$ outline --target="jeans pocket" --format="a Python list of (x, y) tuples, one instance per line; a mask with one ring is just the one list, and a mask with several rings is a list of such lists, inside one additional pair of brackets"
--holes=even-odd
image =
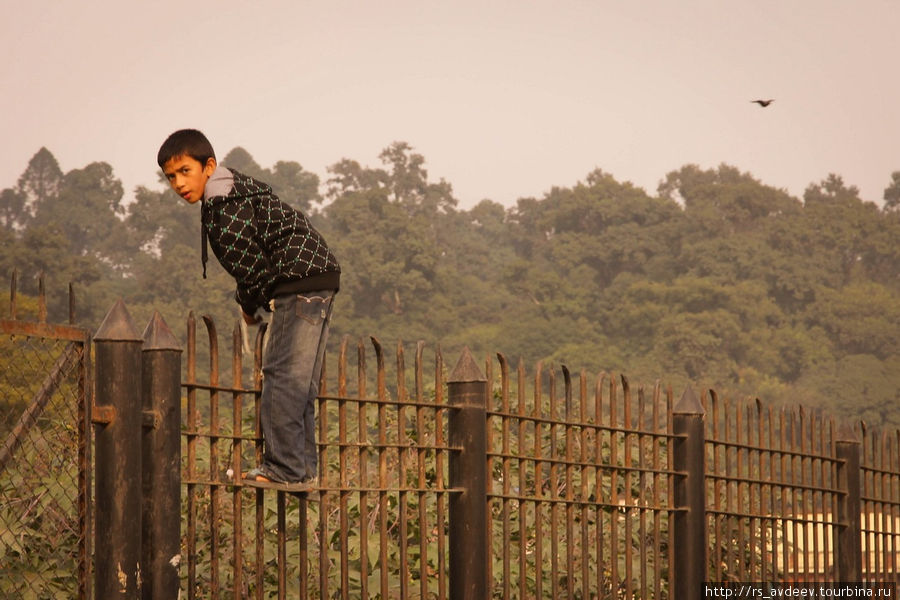
[(327, 317), (331, 301), (331, 297), (313, 296), (308, 296), (297, 295), (296, 316), (313, 325), (324, 322)]

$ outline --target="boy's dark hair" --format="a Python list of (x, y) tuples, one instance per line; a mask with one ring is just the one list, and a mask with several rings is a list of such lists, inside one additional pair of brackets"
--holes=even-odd
[(164, 142), (159, 150), (157, 160), (161, 169), (169, 160), (181, 156), (189, 156), (204, 165), (208, 162), (209, 158), (216, 158), (212, 145), (203, 133), (195, 129), (182, 129), (171, 134)]

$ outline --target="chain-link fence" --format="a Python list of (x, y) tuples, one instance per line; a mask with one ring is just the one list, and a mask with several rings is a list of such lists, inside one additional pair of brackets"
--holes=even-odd
[(89, 452), (87, 418), (87, 334), (77, 328), (50, 326), (43, 323), (2, 320), (0, 324), (0, 438), (0, 598), (21, 599), (89, 598)]

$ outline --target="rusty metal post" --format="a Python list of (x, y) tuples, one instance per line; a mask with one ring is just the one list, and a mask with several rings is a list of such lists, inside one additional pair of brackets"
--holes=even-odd
[(703, 598), (703, 585), (707, 575), (707, 551), (705, 485), (705, 452), (704, 409), (689, 385), (673, 409), (673, 465), (676, 473), (674, 484), (674, 512), (673, 521), (674, 539), (678, 541), (678, 546), (670, 550), (675, 552), (674, 561), (675, 579), (672, 598)]
[(179, 592), (180, 536), (181, 508), (180, 500), (181, 480), (180, 474), (181, 462), (180, 442), (181, 424), (180, 388), (181, 380), (181, 349), (177, 340), (159, 313), (155, 312), (143, 334), (142, 378), (143, 388), (142, 483), (142, 540), (143, 600), (165, 600), (176, 598)]
[(94, 337), (96, 364), (96, 390), (92, 421), (97, 426), (95, 432), (95, 593), (97, 598), (109, 599), (120, 598), (137, 599), (141, 597), (141, 527), (141, 378), (141, 338), (138, 334), (123, 302), (119, 299), (109, 311)]
[(487, 520), (486, 403), (488, 383), (466, 347), (448, 380), (448, 402), (451, 408), (448, 423), (449, 445), (457, 450), (451, 453), (449, 463), (449, 485), (457, 491), (451, 494), (449, 506), (449, 559), (450, 599), (455, 600), (483, 600), (489, 597), (487, 574)]
[(861, 519), (860, 443), (855, 433), (849, 426), (844, 425), (839, 429), (836, 441), (836, 454), (840, 462), (838, 466), (838, 482), (843, 493), (839, 495), (838, 506), (837, 572), (838, 582), (862, 582)]

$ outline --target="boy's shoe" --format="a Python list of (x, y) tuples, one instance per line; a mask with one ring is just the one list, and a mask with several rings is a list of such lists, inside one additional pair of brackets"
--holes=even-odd
[(304, 495), (317, 487), (317, 480), (314, 478), (307, 478), (298, 482), (293, 482), (279, 481), (266, 472), (259, 468), (255, 468), (242, 475), (241, 479), (244, 484), (255, 487), (290, 492), (297, 495)]

